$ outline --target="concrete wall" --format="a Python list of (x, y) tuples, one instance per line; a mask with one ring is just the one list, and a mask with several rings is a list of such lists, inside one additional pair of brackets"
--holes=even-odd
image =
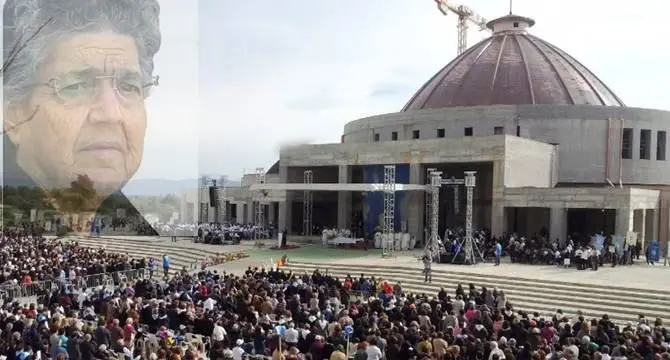
[(556, 183), (558, 171), (558, 155), (556, 146), (546, 144), (522, 138), (514, 137), (506, 137), (506, 142), (511, 146), (506, 146), (504, 165), (505, 166), (504, 177), (504, 186), (509, 188), (522, 187), (539, 187), (541, 188), (554, 187)]
[[(563, 183), (605, 183), (607, 178), (618, 183), (620, 172), (622, 182), (628, 184), (670, 184), (670, 168), (665, 161), (655, 160), (656, 150), (656, 135), (659, 130), (670, 131), (670, 112), (650, 109), (586, 106), (523, 105), (519, 106), (485, 106), (426, 110), (382, 115), (356, 120), (345, 125), (344, 143), (374, 142), (374, 134), (379, 134), (381, 142), (390, 142), (392, 132), (398, 132), (398, 140), (412, 140), (414, 130), (420, 131), (420, 140), (437, 138), (437, 129), (444, 129), (446, 139), (463, 138), (465, 127), (472, 127), (474, 137), (493, 135), (496, 127), (501, 127), (504, 134), (516, 135), (518, 130), (520, 136), (543, 142), (558, 144), (559, 162), (557, 180)], [(621, 127), (634, 129), (633, 159), (621, 159)], [(639, 160), (640, 132), (643, 128), (652, 130), (650, 149), (653, 160)], [(610, 122), (610, 118), (617, 119)]]
[(328, 144), (312, 145), (304, 145), (281, 150), (280, 157), (281, 167), (312, 167), (342, 165), (376, 165), (406, 163), (453, 163), (476, 162), (490, 162), (503, 159), (506, 145), (505, 136), (492, 136), (485, 138), (434, 139), (422, 141), (406, 141), (371, 143)]

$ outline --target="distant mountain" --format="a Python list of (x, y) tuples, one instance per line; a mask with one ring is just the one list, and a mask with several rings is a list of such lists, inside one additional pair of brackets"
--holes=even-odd
[[(172, 180), (156, 179), (134, 179), (123, 188), (123, 193), (130, 196), (162, 196), (170, 194), (178, 195), (182, 193), (183, 191), (197, 188), (199, 181), (198, 179)], [(240, 186), (240, 181), (229, 181), (224, 185), (229, 186)]]

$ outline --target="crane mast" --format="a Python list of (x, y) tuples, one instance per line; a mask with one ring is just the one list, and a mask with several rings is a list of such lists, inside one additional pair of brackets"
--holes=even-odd
[(450, 12), (452, 12), (458, 16), (458, 23), (457, 27), (458, 31), (458, 39), (457, 54), (460, 55), (467, 49), (467, 31), (470, 23), (471, 23), (478, 27), (480, 31), (488, 30), (486, 25), (488, 21), (484, 18), (476, 13), (468, 7), (463, 5), (458, 5), (448, 0), (434, 0), (437, 5), (439, 11), (446, 16)]

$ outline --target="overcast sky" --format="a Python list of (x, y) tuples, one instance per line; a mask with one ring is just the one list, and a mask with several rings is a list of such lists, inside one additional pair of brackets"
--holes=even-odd
[[(432, 0), (243, 0), (161, 0), (163, 46), (156, 60), (156, 71), (161, 77), (160, 85), (148, 101), (149, 121), (144, 162), (136, 178), (193, 179), (198, 173), (227, 175), (239, 179), (244, 168), (269, 167), (277, 158), (280, 144), (297, 142), (338, 142), (345, 122), (369, 115), (398, 111), (421, 85), (455, 56), (457, 36), (455, 16), (441, 16)], [(601, 0), (515, 0), (514, 13), (535, 18), (537, 24), (530, 32), (565, 50), (590, 68), (630, 106), (669, 109), (670, 59), (670, 29), (665, 23), (670, 7), (668, 0), (640, 0), (633, 3)], [(508, 13), (508, 0), (465, 0), (465, 4), (489, 20)], [(472, 29), (468, 37), (471, 46), (487, 34)]]

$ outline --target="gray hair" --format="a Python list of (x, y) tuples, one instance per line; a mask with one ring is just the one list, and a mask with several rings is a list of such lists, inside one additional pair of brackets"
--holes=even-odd
[(4, 98), (10, 102), (25, 100), (31, 86), (35, 83), (38, 70), (42, 61), (49, 55), (49, 46), (77, 34), (108, 31), (121, 35), (126, 35), (135, 39), (142, 74), (148, 84), (152, 80), (154, 67), (153, 57), (161, 47), (161, 35), (159, 25), (159, 15), (160, 9), (157, 0), (6, 0), (3, 12), (3, 36), (4, 46), (3, 65)]

